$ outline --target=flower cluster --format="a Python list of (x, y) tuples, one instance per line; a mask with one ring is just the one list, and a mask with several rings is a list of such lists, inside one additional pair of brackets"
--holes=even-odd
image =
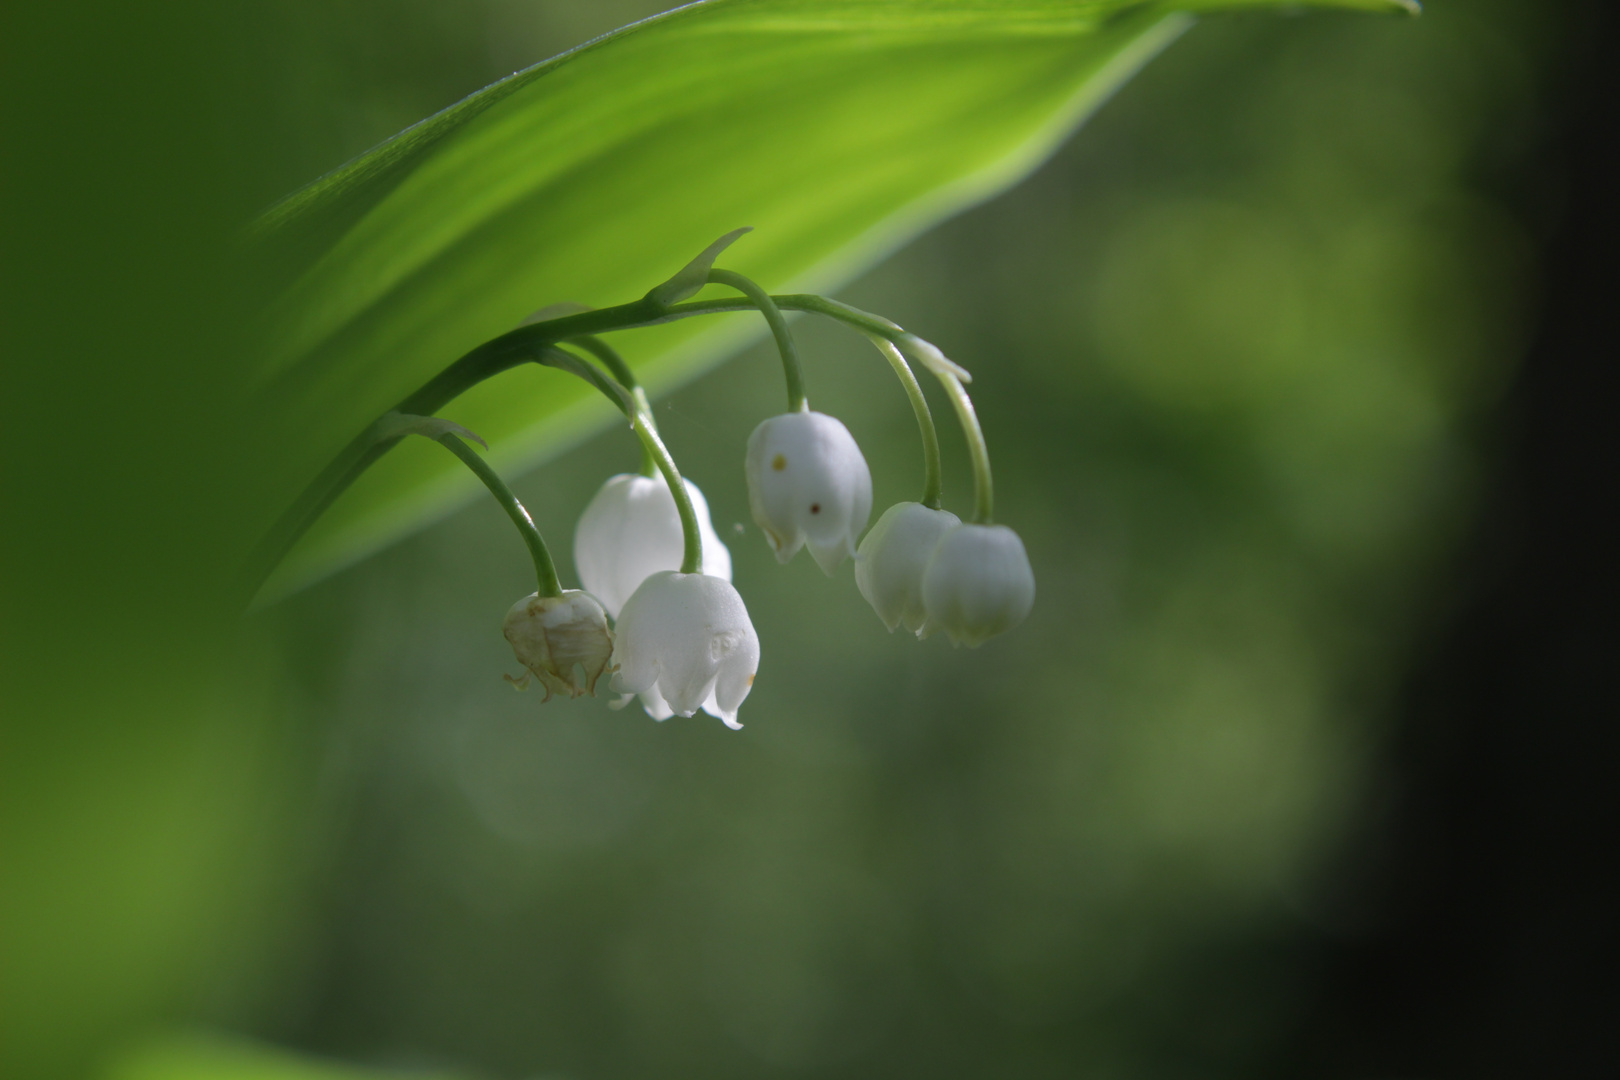
[(702, 563), (699, 573), (679, 573), (684, 557), (683, 522), (671, 489), (662, 476), (617, 475), (605, 482), (580, 518), (575, 535), (576, 565), (585, 590), (570, 590), (549, 598), (534, 594), (518, 602), (507, 615), (503, 631), (529, 674), (514, 682), (522, 688), (533, 675), (551, 693), (593, 694), (600, 675), (610, 672), (622, 705), (638, 695), (647, 713), (657, 720), (703, 711), (738, 729), (737, 710), (753, 683), (759, 661), (759, 642), (740, 596), (730, 583), (731, 556), (713, 529), (706, 502), (696, 485), (683, 480), (701, 537)]
[[(745, 474), (751, 514), (779, 561), (786, 564), (804, 547), (828, 576), (853, 557), (857, 587), (891, 631), (902, 623), (921, 637), (941, 629), (954, 644), (973, 647), (1020, 624), (1032, 607), (1035, 583), (1021, 539), (1007, 527), (993, 524), (990, 458), (965, 385), (972, 377), (934, 346), (886, 319), (813, 294), (774, 297), (744, 275), (714, 266), (716, 257), (749, 229), (730, 231), (641, 299), (599, 310), (568, 303), (540, 309), (498, 340), (503, 361), (493, 372), (478, 346), (362, 431), (278, 519), (251, 560), (258, 585), (316, 518), (372, 462), (407, 435), (432, 439), (459, 458), (505, 510), (530, 552), (538, 589), (511, 606), (502, 629), (526, 674), (509, 680), (521, 688), (538, 679), (547, 697), (592, 695), (605, 674), (623, 705), (636, 698), (655, 720), (704, 711), (733, 728), (758, 671), (760, 643), (741, 596), (731, 583), (731, 555), (714, 530), (704, 495), (681, 476), (654, 423), (649, 400), (630, 365), (600, 335), (691, 316), (753, 308), (765, 317), (782, 359), (789, 411), (759, 423), (746, 443)], [(581, 516), (574, 536), (581, 590), (563, 590), (552, 557), (530, 514), (492, 466), (467, 444), (487, 445), (469, 430), (429, 412), (509, 366), (514, 356), (566, 372), (598, 389), (621, 411), (642, 444), (644, 471), (608, 478)], [(784, 307), (832, 318), (866, 336), (895, 371), (916, 415), (923, 446), (925, 480), (921, 500), (891, 505), (868, 533), (874, 495), (870, 468), (849, 429), (836, 418), (810, 409)], [(928, 405), (910, 365), (914, 361), (940, 380), (962, 426), (973, 468), (975, 513), (968, 523), (940, 508), (940, 447)], [(712, 284), (735, 290), (743, 297), (692, 299)]]
[(759, 661), (759, 642), (739, 593), (731, 584), (731, 557), (712, 525), (707, 503), (697, 486), (683, 479), (701, 538), (700, 573), (679, 573), (684, 554), (683, 524), (676, 501), (664, 477), (621, 475), (609, 479), (590, 502), (575, 531), (575, 558), (581, 581), (618, 621), (613, 651), (614, 687), (622, 695), (621, 704), (638, 695), (647, 714), (660, 721), (675, 715), (690, 716), (700, 709), (737, 729), (737, 710), (752, 685)]
[[(731, 555), (713, 528), (706, 500), (694, 483), (683, 480), (701, 544), (701, 572), (680, 573), (686, 542), (681, 511), (665, 477), (621, 474), (606, 481), (581, 516), (575, 534), (575, 559), (584, 589), (553, 598), (527, 597), (510, 611), (504, 629), (520, 661), (550, 692), (593, 693), (598, 677), (609, 671), (621, 705), (636, 697), (653, 719), (707, 713), (738, 729), (738, 709), (753, 685), (761, 649), (742, 597), (731, 584)], [(744, 464), (751, 513), (779, 561), (786, 563), (803, 547), (829, 576), (846, 557), (854, 557), (857, 588), (891, 631), (902, 624), (922, 638), (941, 630), (955, 645), (975, 646), (1020, 624), (1033, 604), (1035, 580), (1018, 534), (1002, 525), (965, 523), (953, 513), (912, 501), (890, 506), (868, 532), (873, 485), (867, 461), (846, 426), (833, 417), (806, 409), (770, 418), (753, 430)]]
[(1003, 525), (963, 524), (954, 514), (910, 502), (893, 505), (860, 545), (856, 573), (858, 588), (892, 632), (902, 622), (921, 638), (942, 629), (954, 644), (975, 647), (1023, 622), (1034, 602), (1034, 578), (1022, 543), (1016, 533)]
[[(598, 677), (609, 671), (622, 704), (637, 696), (648, 715), (659, 720), (705, 712), (738, 729), (738, 708), (753, 685), (760, 657), (759, 641), (740, 595), (731, 584), (731, 555), (714, 530), (706, 501), (697, 486), (683, 479), (701, 539), (701, 572), (680, 573), (685, 543), (681, 513), (665, 477), (622, 474), (605, 481), (582, 515), (575, 531), (575, 560), (585, 590), (521, 600), (507, 616), (505, 631), (519, 660), (551, 693), (593, 693)], [(977, 646), (1023, 622), (1034, 601), (1034, 578), (1023, 544), (1015, 532), (1002, 525), (966, 523), (949, 511), (907, 501), (890, 506), (868, 531), (873, 486), (867, 462), (846, 426), (831, 416), (806, 410), (773, 417), (758, 425), (748, 442), (745, 470), (751, 513), (779, 561), (786, 563), (803, 547), (829, 576), (846, 557), (854, 557), (856, 587), (891, 631), (903, 624), (921, 638), (940, 630), (956, 645)]]
[[(737, 289), (764, 314), (782, 354), (790, 411), (759, 423), (746, 443), (745, 476), (751, 514), (780, 563), (787, 563), (803, 548), (829, 577), (850, 557), (858, 589), (891, 632), (902, 624), (922, 638), (941, 630), (955, 645), (975, 646), (1022, 623), (1034, 603), (1034, 579), (1022, 541), (1010, 528), (990, 523), (991, 496), (988, 452), (965, 388), (970, 376), (931, 345), (880, 318), (815, 297), (811, 310), (845, 320), (871, 338), (899, 376), (915, 410), (923, 440), (926, 479), (922, 500), (891, 505), (869, 531), (874, 487), (866, 458), (845, 424), (808, 406), (796, 352), (777, 300), (746, 278), (712, 267), (714, 256), (740, 232), (723, 238), (644, 300), (662, 311), (713, 283)], [(623, 705), (635, 699), (654, 720), (706, 712), (733, 728), (757, 674), (761, 649), (745, 604), (731, 581), (731, 555), (713, 528), (706, 499), (695, 485), (681, 478), (656, 431), (645, 396), (627, 365), (596, 337), (578, 341), (608, 368), (614, 380), (566, 352), (548, 361), (593, 382), (623, 409), (647, 452), (645, 473), (613, 476), (598, 490), (575, 527), (575, 560), (583, 591), (561, 591), (546, 555), (536, 555), (542, 590), (519, 602), (508, 615), (504, 629), (519, 661), (551, 693), (591, 694), (605, 673)], [(975, 513), (969, 522), (940, 507), (940, 457), (934, 424), (907, 357), (940, 379), (961, 421), (973, 462)], [(521, 528), (533, 526), (514, 499), (508, 508)]]

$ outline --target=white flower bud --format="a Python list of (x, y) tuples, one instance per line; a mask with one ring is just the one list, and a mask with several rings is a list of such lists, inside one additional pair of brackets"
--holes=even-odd
[[(503, 631), (520, 663), (545, 686), (548, 701), (554, 692), (576, 697), (588, 692), (594, 696), (597, 679), (608, 669), (614, 645), (604, 609), (593, 597), (579, 590), (569, 590), (556, 597), (543, 597), (533, 594), (515, 603), (504, 619)], [(526, 686), (529, 676), (524, 677), (517, 685)]]
[[(622, 473), (609, 479), (592, 499), (577, 524), (574, 541), (574, 560), (583, 587), (599, 599), (609, 615), (617, 619), (625, 602), (651, 573), (680, 569), (684, 553), (684, 536), (676, 503), (662, 474), (654, 478)], [(731, 556), (713, 528), (706, 500), (697, 487), (683, 478), (697, 517), (702, 545), (701, 573), (727, 581), (731, 580)]]
[(974, 647), (1022, 622), (1032, 607), (1035, 589), (1033, 574), (1021, 539), (1009, 528), (998, 525), (965, 524), (948, 531), (939, 541), (922, 577), (922, 599), (928, 618), (923, 634), (942, 628), (954, 644)]
[(752, 516), (765, 533), (779, 561), (785, 563), (806, 544), (817, 563), (829, 575), (845, 557), (855, 555), (856, 540), (870, 519), (872, 488), (869, 468), (853, 437), (841, 422), (824, 414), (809, 411), (779, 415), (761, 423), (749, 437), (746, 470)]
[(737, 710), (751, 689), (758, 666), (761, 647), (741, 597), (731, 583), (708, 575), (661, 572), (650, 575), (627, 601), (619, 617), (613, 659), (617, 668), (612, 684), (619, 693), (641, 695), (646, 712), (656, 720), (674, 714), (691, 717), (699, 708), (738, 729)]
[(923, 578), (925, 569), (942, 535), (962, 523), (957, 516), (947, 511), (932, 509), (915, 502), (901, 502), (890, 507), (860, 542), (855, 564), (855, 580), (860, 591), (891, 632), (902, 622), (913, 632), (922, 633), (927, 615), (923, 600)]

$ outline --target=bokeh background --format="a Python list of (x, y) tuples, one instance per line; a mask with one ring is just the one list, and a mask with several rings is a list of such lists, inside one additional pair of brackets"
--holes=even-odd
[[(1547, 247), (1568, 190), (1555, 146), (1586, 8), (1531, 0), (1438, 0), (1416, 21), (1327, 14), (1209, 18), (1151, 65), (1032, 179), (922, 238), (837, 295), (915, 329), (968, 367), (998, 475), (998, 517), (1024, 536), (1040, 587), (1029, 623), (973, 652), (885, 632), (843, 569), (829, 581), (805, 557), (779, 568), (748, 516), (741, 453), (751, 427), (781, 409), (780, 371), (759, 345), (659, 401), (655, 412), (683, 470), (705, 490), (765, 650), (739, 734), (704, 716), (656, 725), (636, 710), (512, 693), (499, 617), (529, 585), (526, 554), (497, 507), (481, 503), (251, 619), (242, 643), (212, 645), (241, 716), (132, 719), (118, 741), (29, 733), (12, 755), (18, 831), (107, 905), (131, 910), (95, 917), (107, 970), (63, 993), (14, 991), (21, 1019), (46, 1066), (155, 1077), (198, 1068), (168, 1031), (203, 1030), (368, 1067), (513, 1078), (836, 1076), (1190, 1077), (1362, 1072), (1330, 1017), (1348, 953), (1389, 925), (1388, 897), (1367, 856), (1401, 804), (1389, 756), (1411, 716), (1408, 688), (1473, 586), (1468, 555), (1502, 472), (1504, 402), (1547, 307)], [(175, 135), (231, 183), (203, 213), (241, 215), (497, 77), (665, 6), (655, 0), (349, 0), (289, 3), (204, 27), (193, 42), (231, 87), (204, 139)], [(921, 483), (914, 422), (878, 354), (836, 326), (797, 322), (813, 405), (846, 421), (872, 463), (879, 511)], [(600, 482), (640, 460), (629, 434), (614, 429), (513, 483), (567, 568), (574, 521)], [(124, 848), (101, 824), (50, 821), (77, 785), (162, 828), (163, 848)], [(938, 397), (950, 508), (967, 508), (968, 465)], [(252, 299), (203, 282), (218, 332)], [(23, 678), (47, 670), (13, 620), (6, 649)], [(60, 550), (13, 520), (14, 553)], [(157, 633), (140, 622), (137, 585), (117, 633)], [(116, 317), (118, 296), (85, 300), (86, 320)], [(135, 382), (134, 403), (161, 410), (164, 388)], [(96, 869), (117, 852), (137, 864), (121, 879)], [(213, 348), (185, 342), (197, 372)]]

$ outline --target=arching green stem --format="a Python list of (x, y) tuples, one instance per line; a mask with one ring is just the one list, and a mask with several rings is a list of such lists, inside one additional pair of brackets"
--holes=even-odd
[(700, 573), (702, 562), (701, 536), (694, 505), (671, 456), (662, 441), (647, 412), (637, 411), (632, 418), (632, 426), (647, 451), (654, 459), (674, 498), (681, 521), (684, 541), (683, 556), (680, 572), (684, 574)]
[(531, 554), (537, 578), (539, 595), (545, 597), (561, 596), (562, 591), (551, 556), (531, 516), (505, 483), (480, 455), (454, 434), (444, 432), (433, 440), (443, 445), (458, 457), (477, 476), (505, 510), (522, 536)]
[(634, 394), (642, 389), (633, 370), (619, 353), (599, 337), (592, 335), (583, 335), (569, 340), (565, 343), (585, 349), (598, 359), (608, 370), (619, 384)]
[[(873, 334), (891, 341), (905, 354), (918, 360), (931, 370), (941, 368), (951, 371), (964, 382), (971, 382), (971, 377), (964, 369), (950, 361), (935, 346), (888, 319), (831, 299), (812, 294), (793, 294), (774, 297), (774, 301), (783, 309), (803, 311), (827, 316), (868, 334)], [(672, 315), (685, 315), (693, 305), (681, 305), (670, 310)]]
[(808, 404), (803, 382), (802, 371), (790, 331), (779, 307), (772, 297), (755, 282), (736, 272), (720, 269), (711, 269), (708, 275), (708, 282), (728, 286), (742, 292), (763, 314), (776, 341), (784, 371), (790, 412), (808, 411)]
[[(582, 336), (568, 342), (588, 350), (606, 366), (620, 384), (630, 391), (638, 410), (646, 414), (650, 425), (656, 432), (656, 425), (652, 418), (650, 402), (634, 372), (620, 354), (598, 336)], [(652, 477), (659, 473), (658, 461), (643, 442), (642, 447), (643, 458), (642, 475)]]
[(684, 546), (681, 573), (698, 573), (702, 564), (701, 536), (694, 506), (673, 459), (659, 435), (639, 386), (632, 390), (604, 378), (598, 370), (582, 359), (562, 349), (551, 348), (540, 362), (583, 378), (604, 393), (628, 418), (646, 453), (653, 461), (669, 486), (682, 522)]
[(924, 486), (920, 500), (921, 504), (932, 509), (940, 509), (942, 488), (940, 453), (937, 431), (928, 405), (920, 386), (904, 356), (888, 338), (868, 333), (869, 338), (888, 361), (903, 385), (916, 417), (922, 442), (925, 471)]
[(579, 357), (559, 347), (552, 346), (541, 350), (534, 359), (536, 363), (572, 374), (593, 386), (627, 416), (632, 416), (638, 407), (634, 392), (604, 375), (600, 370)]
[(934, 371), (949, 395), (962, 427), (971, 457), (974, 477), (975, 501), (974, 523), (991, 524), (993, 511), (993, 492), (990, 462), (983, 434), (971, 400), (961, 382), (954, 373), (942, 369)]
[[(549, 365), (558, 354), (557, 343), (578, 340), (587, 349), (586, 339), (602, 333), (657, 325), (695, 316), (757, 309), (765, 311), (774, 333), (782, 327), (778, 342), (788, 341), (784, 362), (789, 384), (790, 407), (797, 408), (805, 402), (802, 379), (780, 311), (795, 310), (824, 315), (889, 341), (937, 372), (943, 364), (964, 380), (967, 374), (944, 359), (932, 346), (891, 321), (812, 293), (772, 296), (758, 294), (670, 304), (650, 296), (626, 304), (573, 313), (519, 327), (469, 351), (390, 410), (402, 414), (432, 416), (465, 391), (498, 374), (532, 361)], [(354, 481), (398, 443), (400, 435), (379, 436), (373, 424), (358, 434), (310, 483), (276, 521), (250, 555), (242, 573), (244, 604), (257, 593), (265, 580), (308, 529)], [(639, 386), (627, 390), (587, 363), (571, 358), (580, 369), (573, 372), (593, 383), (628, 415), (646, 414), (648, 431), (657, 432)], [(751, 281), (717, 280), (720, 284), (757, 289)], [(679, 503), (683, 492), (671, 488)]]

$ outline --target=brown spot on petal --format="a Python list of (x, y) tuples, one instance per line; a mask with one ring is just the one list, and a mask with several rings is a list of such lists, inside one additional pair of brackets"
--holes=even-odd
[(754, 684), (756, 673), (749, 675), (747, 682), (748, 686), (752, 687), (753, 683)]
[(779, 453), (773, 458), (772, 465), (773, 470), (777, 471), (781, 471), (785, 469), (787, 463), (784, 455)]
[(813, 503), (810, 507), (810, 512), (813, 514), (819, 514), (821, 508), (819, 503)]

